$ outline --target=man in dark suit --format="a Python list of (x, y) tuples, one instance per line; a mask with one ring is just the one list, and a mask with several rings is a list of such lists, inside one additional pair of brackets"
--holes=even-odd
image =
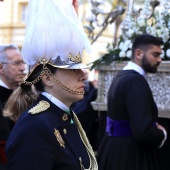
[(126, 169), (131, 170), (160, 170), (160, 165), (158, 153), (159, 148), (163, 146), (165, 141), (167, 137), (167, 132), (164, 127), (158, 124), (158, 110), (153, 97), (150, 87), (145, 78), (146, 73), (156, 73), (158, 67), (161, 62), (161, 57), (162, 51), (161, 46), (164, 42), (158, 38), (148, 34), (143, 34), (136, 37), (133, 43), (132, 50), (132, 59), (117, 75), (113, 80), (108, 93), (108, 109), (107, 124), (106, 129), (107, 135), (102, 144), (98, 159), (99, 166), (99, 170), (117, 170), (115, 169), (124, 170)]
[(23, 61), (22, 56), (20, 52), (18, 47), (12, 44), (8, 44), (10, 45), (1, 45), (0, 48), (0, 170), (2, 170), (5, 168), (6, 158), (4, 151), (5, 145), (8, 138), (10, 132), (14, 124), (13, 122), (6, 118), (2, 116), (2, 111), (6, 102), (13, 91), (14, 90), (18, 87), (20, 82), (22, 82), (25, 75), (24, 70), (25, 72), (25, 65)]

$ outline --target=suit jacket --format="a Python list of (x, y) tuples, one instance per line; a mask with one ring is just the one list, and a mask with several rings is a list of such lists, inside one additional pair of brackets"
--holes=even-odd
[(76, 124), (70, 124), (72, 116), (69, 115), (51, 102), (44, 96), (40, 95), (39, 99), (34, 104), (31, 108), (37, 105), (42, 100), (46, 101), (51, 105), (48, 109), (36, 114), (28, 113), (29, 109), (22, 114), (13, 129), (7, 143), (6, 148), (6, 153), (8, 161), (7, 164), (7, 170), (81, 170), (80, 161), (85, 168), (88, 168), (90, 164), (89, 157), (86, 150), (84, 145), (80, 137)]
[(5, 88), (1, 86), (0, 87), (0, 141), (6, 141), (8, 137), (12, 127), (12, 124), (9, 124), (12, 122), (9, 122), (9, 120), (7, 118), (3, 117), (2, 112), (5, 104), (12, 93), (13, 91), (9, 89)]

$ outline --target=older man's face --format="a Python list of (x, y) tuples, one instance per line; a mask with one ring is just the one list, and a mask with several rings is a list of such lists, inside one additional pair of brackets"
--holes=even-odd
[(1, 65), (1, 70), (0, 68), (2, 80), (10, 87), (14, 87), (18, 85), (18, 84), (22, 82), (26, 74), (24, 73), (25, 69), (25, 63), (23, 61), (21, 53), (18, 50), (14, 49), (8, 49), (7, 51), (6, 49), (7, 58), (7, 62)]

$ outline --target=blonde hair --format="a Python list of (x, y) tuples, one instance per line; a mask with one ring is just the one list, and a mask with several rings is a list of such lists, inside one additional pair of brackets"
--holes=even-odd
[[(14, 91), (11, 95), (6, 103), (3, 111), (3, 115), (6, 117), (8, 117), (14, 121), (15, 122), (16, 122), (20, 115), (26, 110), (36, 101), (38, 97), (40, 92), (44, 91), (44, 83), (43, 83), (41, 78), (43, 71), (44, 68), (42, 64), (41, 64), (35, 68), (28, 77), (27, 80), (28, 82), (32, 82), (29, 84), (30, 83), (26, 84), (22, 83), (19, 88)], [(46, 66), (50, 71), (52, 74), (56, 72), (57, 68), (54, 67), (50, 65), (46, 64)], [(34, 81), (35, 83), (34, 85), (33, 83)], [(37, 81), (34, 80), (38, 79), (37, 80)]]
[(33, 104), (34, 100), (35, 102), (39, 94), (36, 94), (33, 90), (31, 86), (29, 86), (21, 85), (20, 87), (13, 92), (6, 103), (3, 111), (3, 115), (6, 117), (8, 117), (15, 122), (17, 121), (19, 117), (29, 106)]

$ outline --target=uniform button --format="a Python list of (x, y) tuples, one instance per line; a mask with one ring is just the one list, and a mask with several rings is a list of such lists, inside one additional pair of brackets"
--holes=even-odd
[(65, 129), (63, 129), (64, 134), (67, 134), (67, 130)]
[(66, 114), (65, 113), (62, 117), (63, 121), (67, 121), (68, 119), (68, 115)]

